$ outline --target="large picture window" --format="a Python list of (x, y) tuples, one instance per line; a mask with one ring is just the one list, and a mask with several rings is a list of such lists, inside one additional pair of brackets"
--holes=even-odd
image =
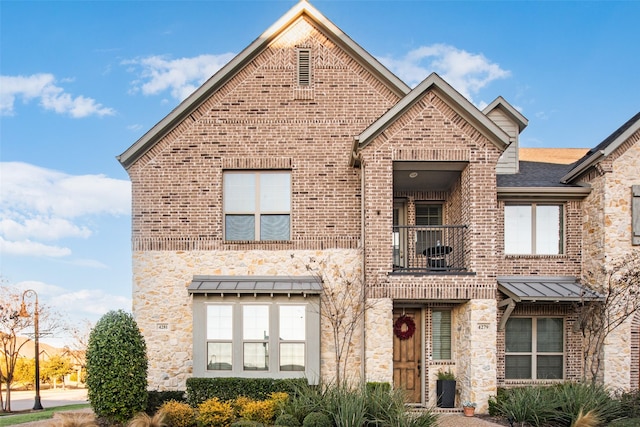
[(506, 205), (504, 212), (504, 222), (505, 254), (513, 254), (555, 255), (563, 253), (563, 219), (562, 206), (555, 204), (527, 204), (525, 205)]
[(224, 302), (214, 303), (199, 301), (196, 307), (201, 307), (206, 322), (203, 329), (196, 321), (194, 325), (195, 336), (205, 337), (204, 355), (205, 363), (193, 370), (216, 376), (265, 376), (270, 378), (307, 376), (312, 378), (319, 370), (319, 321), (317, 302), (309, 301), (311, 296), (299, 298), (287, 297), (275, 302), (272, 298), (259, 297), (251, 301), (239, 298), (229, 303)]
[(563, 371), (564, 361), (564, 337), (563, 318), (516, 318), (512, 317), (507, 321), (505, 331), (505, 379), (562, 379), (564, 375)]
[(223, 197), (224, 211), (225, 241), (267, 241), (290, 240), (291, 184), (291, 177), (289, 171), (275, 171), (243, 172), (229, 171), (224, 173)]

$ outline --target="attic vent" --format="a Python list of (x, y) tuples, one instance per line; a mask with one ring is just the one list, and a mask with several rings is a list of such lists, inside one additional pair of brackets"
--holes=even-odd
[(297, 77), (299, 86), (310, 86), (311, 73), (310, 54), (310, 50), (306, 49), (299, 49), (298, 52), (298, 75)]

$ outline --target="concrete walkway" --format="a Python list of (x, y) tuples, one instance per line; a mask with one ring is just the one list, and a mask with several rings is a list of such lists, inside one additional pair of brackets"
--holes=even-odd
[(496, 427), (500, 425), (482, 419), (477, 417), (466, 417), (460, 414), (441, 414), (438, 423), (438, 427), (472, 427), (476, 426), (481, 427)]

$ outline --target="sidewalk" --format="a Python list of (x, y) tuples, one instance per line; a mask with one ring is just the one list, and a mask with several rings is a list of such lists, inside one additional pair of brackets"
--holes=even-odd
[(496, 424), (482, 419), (477, 417), (466, 417), (461, 414), (443, 414), (439, 416), (438, 427), (497, 427), (501, 424)]

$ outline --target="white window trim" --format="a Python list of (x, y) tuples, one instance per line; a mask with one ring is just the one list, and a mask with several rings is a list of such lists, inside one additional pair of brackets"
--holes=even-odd
[[(565, 328), (565, 319), (560, 316), (512, 316), (510, 319), (518, 318), (523, 319), (532, 319), (532, 343), (531, 352), (506, 352), (506, 330), (505, 333), (505, 381), (516, 381), (520, 382), (525, 381), (563, 381), (566, 376), (566, 369), (565, 369), (567, 353), (567, 340)], [(537, 319), (562, 319), (563, 343), (563, 352), (537, 352)], [(562, 378), (558, 379), (537, 379), (537, 355), (546, 356), (562, 356)], [(531, 378), (506, 378), (506, 358), (509, 356), (531, 356)]]

